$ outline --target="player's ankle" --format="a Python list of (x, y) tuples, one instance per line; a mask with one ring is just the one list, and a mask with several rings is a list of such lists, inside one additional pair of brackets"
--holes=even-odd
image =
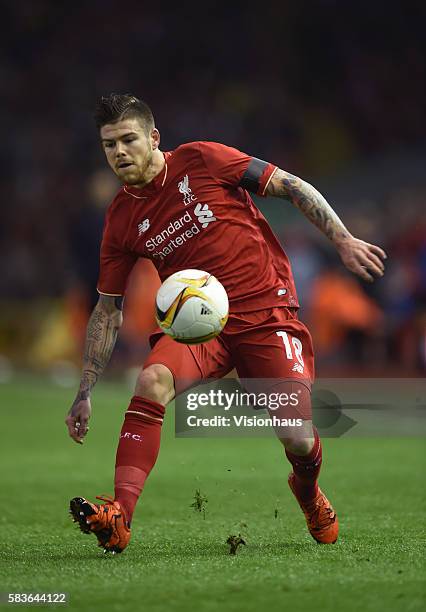
[(123, 513), (126, 524), (130, 525), (138, 498), (138, 497), (132, 494), (125, 490), (117, 489), (116, 488), (115, 499), (118, 502)]

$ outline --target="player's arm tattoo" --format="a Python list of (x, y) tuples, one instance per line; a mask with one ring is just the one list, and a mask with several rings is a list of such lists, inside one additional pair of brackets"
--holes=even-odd
[(278, 168), (272, 178), (266, 191), (267, 195), (288, 199), (316, 226), (332, 241), (337, 243), (352, 236), (338, 216), (319, 191), (310, 184), (295, 176)]
[(110, 296), (100, 295), (99, 300), (90, 317), (87, 328), (86, 339), (83, 360), (83, 369), (78, 393), (74, 403), (87, 399), (90, 395), (91, 390), (96, 383), (99, 377), (108, 363), (112, 353), (122, 321), (122, 315), (121, 310), (122, 300), (118, 302), (116, 296)]

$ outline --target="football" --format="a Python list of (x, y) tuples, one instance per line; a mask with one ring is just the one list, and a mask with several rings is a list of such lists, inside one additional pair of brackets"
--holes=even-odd
[(229, 306), (226, 290), (216, 278), (207, 272), (193, 269), (187, 269), (176, 273), (167, 278), (162, 284), (157, 293), (156, 300), (156, 320), (161, 329), (168, 335), (178, 342), (188, 344), (197, 344), (209, 341), (218, 335), (222, 330), (227, 322)]

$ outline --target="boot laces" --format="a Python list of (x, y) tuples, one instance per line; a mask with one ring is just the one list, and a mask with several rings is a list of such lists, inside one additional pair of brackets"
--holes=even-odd
[(108, 504), (113, 504), (115, 500), (114, 499), (112, 496), (108, 495), (103, 495), (99, 496), (96, 496), (96, 499), (106, 502)]
[(313, 503), (306, 507), (306, 512), (310, 524), (317, 529), (321, 529), (330, 525), (333, 521), (335, 517), (335, 513), (333, 509), (326, 500), (324, 496), (320, 495)]

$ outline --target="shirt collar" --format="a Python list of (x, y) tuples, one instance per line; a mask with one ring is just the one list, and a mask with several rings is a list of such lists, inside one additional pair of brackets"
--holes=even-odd
[(171, 154), (170, 152), (163, 152), (165, 163), (161, 171), (146, 185), (142, 188), (138, 188), (133, 186), (124, 185), (123, 189), (127, 194), (139, 199), (143, 199), (147, 198), (151, 196), (162, 189), (166, 183), (168, 172), (168, 160)]

